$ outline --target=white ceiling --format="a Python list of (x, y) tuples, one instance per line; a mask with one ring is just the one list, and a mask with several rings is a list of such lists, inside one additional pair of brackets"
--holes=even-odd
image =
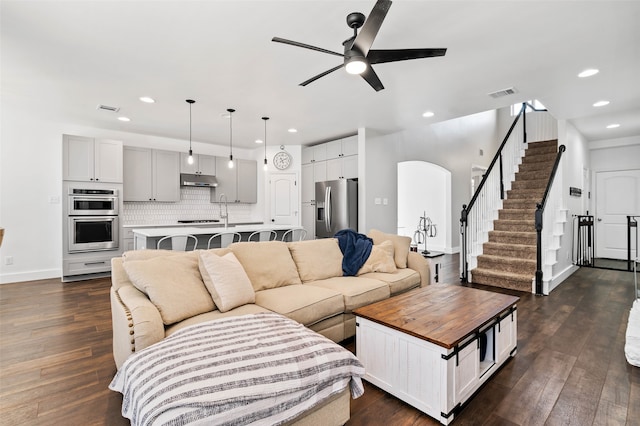
[[(377, 93), (360, 78), (339, 70), (303, 88), (297, 84), (340, 63), (341, 58), (269, 41), (276, 36), (341, 52), (341, 42), (352, 35), (344, 20), (347, 14), (356, 10), (368, 15), (375, 1), (136, 1), (47, 1), (5, 0), (1, 1), (2, 95), (5, 109), (15, 103), (82, 125), (188, 140), (188, 98), (193, 98), (193, 140), (224, 145), (229, 141), (229, 122), (221, 116), (229, 106), (236, 109), (233, 122), (233, 146), (256, 147), (254, 140), (264, 135), (262, 116), (270, 116), (267, 136), (270, 144), (310, 144), (354, 133), (360, 127), (387, 133), (497, 108), (528, 99), (538, 98), (557, 119), (569, 119), (590, 141), (640, 135), (640, 1), (395, 1), (375, 41), (373, 49), (448, 47), (447, 56), (373, 66), (386, 89)], [(519, 93), (499, 99), (489, 98), (488, 93), (514, 86)], [(579, 80), (577, 73), (591, 67), (601, 70), (597, 76)], [(96, 110), (98, 103), (122, 108), (118, 113)], [(593, 108), (592, 103), (604, 99), (612, 101), (607, 107)], [(137, 99), (144, 95), (157, 99), (155, 104), (144, 104)], [(116, 120), (121, 114), (132, 119), (127, 124)], [(436, 115), (428, 120), (421, 115), (429, 109)], [(621, 125), (617, 130), (604, 128), (613, 121)], [(298, 128), (298, 134), (287, 133), (289, 127)]]

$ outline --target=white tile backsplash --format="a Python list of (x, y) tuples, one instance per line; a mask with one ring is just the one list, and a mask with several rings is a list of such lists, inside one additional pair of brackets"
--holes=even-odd
[[(124, 211), (121, 217), (123, 225), (150, 224), (164, 225), (174, 223), (180, 220), (220, 219), (220, 204), (211, 202), (211, 189), (204, 188), (181, 187), (181, 200), (176, 203), (144, 202), (124, 202)], [(229, 223), (253, 222), (257, 220), (252, 217), (253, 205), (249, 204), (228, 203)]]

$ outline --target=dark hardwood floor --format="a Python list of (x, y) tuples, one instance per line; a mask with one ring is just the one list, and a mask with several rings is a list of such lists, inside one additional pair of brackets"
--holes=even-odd
[[(582, 268), (547, 297), (504, 291), (521, 297), (518, 307), (518, 353), (475, 396), (462, 411), (453, 424), (464, 425), (640, 425), (640, 368), (629, 366), (624, 357), (624, 339), (628, 314), (633, 298), (633, 275), (629, 272)], [(125, 425), (129, 422), (120, 416), (121, 395), (106, 388), (116, 370), (111, 351), (111, 324), (109, 298), (110, 279), (98, 279), (75, 283), (62, 283), (54, 279), (31, 282), (0, 285), (0, 425)], [(352, 402), (350, 425), (436, 425), (435, 421), (417, 410), (365, 382), (365, 395)], [(457, 256), (446, 255), (442, 263), (440, 283), (458, 284)], [(354, 342), (345, 342), (346, 347), (353, 350)]]

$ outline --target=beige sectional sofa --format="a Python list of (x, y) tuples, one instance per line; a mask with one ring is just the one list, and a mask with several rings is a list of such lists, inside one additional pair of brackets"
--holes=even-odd
[[(375, 241), (371, 254), (356, 276), (342, 276), (342, 253), (336, 238), (287, 243), (281, 242), (254, 242), (236, 243), (225, 249), (202, 250), (193, 252), (176, 252), (160, 250), (127, 251), (122, 257), (112, 259), (112, 277), (111, 300), (113, 324), (113, 354), (118, 369), (130, 355), (160, 341), (180, 329), (193, 324), (225, 317), (273, 311), (296, 321), (336, 342), (355, 335), (355, 318), (351, 311), (357, 308), (415, 288), (428, 285), (430, 277), (428, 263), (420, 254), (409, 251), (410, 239), (373, 230), (368, 235)], [(350, 394), (348, 387), (287, 424), (299, 426), (345, 424), (350, 418)], [(217, 267), (223, 263), (232, 266), (225, 281), (226, 269)], [(242, 277), (236, 275), (238, 265), (243, 270)], [(219, 284), (226, 281), (226, 287)]]
[[(177, 330), (196, 323), (228, 316), (271, 311), (284, 315), (337, 342), (355, 335), (355, 319), (352, 310), (429, 283), (428, 263), (420, 254), (409, 251), (410, 239), (373, 230), (368, 234), (375, 241), (372, 254), (357, 276), (342, 276), (342, 254), (336, 239), (325, 239), (287, 243), (282, 242), (236, 243), (225, 249), (205, 250), (221, 256), (232, 252), (244, 269), (251, 283), (254, 298), (252, 303), (246, 303), (223, 312), (213, 303), (204, 283), (199, 265), (200, 252), (178, 252), (159, 250), (130, 251), (112, 261), (112, 279), (111, 298), (113, 325), (113, 351), (118, 369), (130, 354), (160, 341)], [(394, 272), (376, 272), (381, 270), (391, 270)], [(391, 254), (392, 258), (391, 267), (388, 258)]]

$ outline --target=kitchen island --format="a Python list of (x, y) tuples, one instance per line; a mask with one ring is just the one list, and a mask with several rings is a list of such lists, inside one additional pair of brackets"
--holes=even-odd
[(266, 230), (275, 230), (278, 234), (278, 239), (281, 239), (283, 234), (288, 230), (301, 228), (300, 226), (284, 225), (251, 224), (249, 225), (231, 225), (225, 228), (224, 224), (215, 224), (208, 226), (185, 226), (155, 227), (135, 228), (132, 230), (134, 237), (134, 250), (149, 249), (156, 249), (158, 239), (168, 236), (189, 234), (198, 237), (198, 249), (206, 249), (209, 238), (215, 234), (223, 232), (235, 232), (240, 233), (242, 237), (242, 241), (246, 241), (249, 236), (252, 232)]

